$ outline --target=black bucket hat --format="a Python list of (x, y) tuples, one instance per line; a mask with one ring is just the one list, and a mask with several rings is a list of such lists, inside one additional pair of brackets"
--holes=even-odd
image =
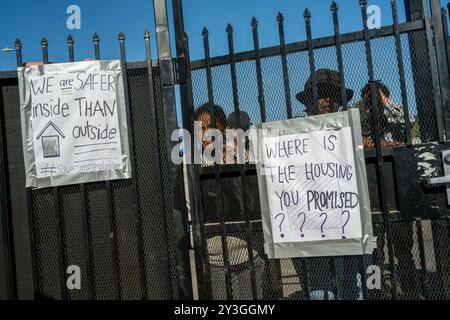
[[(337, 101), (342, 105), (340, 89), (340, 77), (338, 72), (330, 69), (318, 69), (315, 73), (317, 79), (318, 99), (327, 98), (333, 98)], [(312, 74), (306, 82), (303, 91), (299, 92), (296, 96), (297, 100), (306, 105), (311, 104), (313, 99), (312, 86), (313, 88), (312, 79)], [(354, 94), (353, 90), (346, 88), (346, 93), (347, 101), (351, 100)]]

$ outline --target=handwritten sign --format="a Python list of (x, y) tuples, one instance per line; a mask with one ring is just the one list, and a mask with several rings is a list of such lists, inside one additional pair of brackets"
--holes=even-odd
[(266, 138), (262, 142), (262, 150), (266, 185), (271, 216), (273, 243), (291, 242), (299, 242), (362, 238), (359, 199), (351, 130), (350, 126), (336, 130), (319, 131)]
[[(103, 173), (103, 175), (91, 176), (90, 180), (105, 180), (112, 176), (106, 173), (126, 169), (126, 155), (124, 155), (123, 145), (126, 141), (121, 134), (122, 125), (119, 119), (124, 118), (122, 86), (119, 86), (121, 78), (116, 70), (101, 70), (101, 68), (94, 68), (88, 63), (86, 68), (81, 67), (82, 63), (77, 63), (79, 67), (67, 72), (45, 72), (38, 74), (32, 72), (26, 77), (26, 87), (29, 98), (26, 102), (27, 111), (24, 115), (30, 130), (24, 129), (30, 135), (29, 140), (33, 142), (34, 169), (37, 179), (49, 178), (53, 179), (62, 176), (74, 176), (92, 173)], [(47, 66), (55, 69), (54, 64)], [(61, 64), (62, 66), (71, 64)]]

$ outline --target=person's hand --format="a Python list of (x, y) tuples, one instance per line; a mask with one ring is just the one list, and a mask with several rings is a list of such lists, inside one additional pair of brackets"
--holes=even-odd
[(28, 61), (24, 63), (23, 64), (24, 67), (29, 67), (34, 66), (41, 65), (45, 64), (41, 61)]
[[(383, 139), (381, 142), (383, 148), (396, 147), (403, 146), (404, 144), (403, 142), (397, 141), (388, 141)], [(375, 144), (374, 140), (370, 137), (363, 137), (363, 147), (367, 149), (370, 149), (375, 148)]]
[(382, 142), (382, 146), (385, 147), (396, 147), (404, 145), (404, 143), (399, 141), (389, 141), (383, 140)]
[(374, 148), (375, 148), (375, 144), (372, 138), (370, 137), (363, 137), (363, 147), (367, 149)]

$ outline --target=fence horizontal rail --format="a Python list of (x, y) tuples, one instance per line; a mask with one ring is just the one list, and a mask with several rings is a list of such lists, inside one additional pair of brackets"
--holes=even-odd
[[(425, 25), (423, 20), (417, 20), (415, 21), (399, 24), (399, 30), (400, 34), (406, 34), (415, 31), (424, 30)], [(335, 45), (335, 35), (311, 40), (313, 49), (316, 49), (333, 46)], [(360, 41), (364, 41), (364, 31), (357, 31), (355, 32), (347, 33), (341, 35), (341, 43), (343, 44)], [(394, 34), (394, 27), (391, 25), (377, 29), (371, 30), (370, 39), (382, 37), (393, 36)], [(308, 50), (308, 44), (307, 40), (303, 40), (303, 41), (286, 44), (286, 54), (304, 51)], [(280, 54), (280, 46), (278, 45), (273, 46), (260, 49), (260, 58), (266, 58), (276, 56)], [(254, 50), (240, 52), (235, 54), (235, 61), (240, 62), (250, 60), (254, 60), (256, 57)], [(227, 64), (229, 64), (229, 54), (210, 58), (210, 63), (211, 67)], [(204, 58), (190, 62), (191, 70), (201, 69), (206, 67)]]
[[(236, 221), (234, 222), (227, 222), (226, 225), (227, 233), (240, 232), (246, 232), (246, 225), (245, 221)], [(220, 223), (209, 223), (205, 225), (205, 233), (207, 234), (216, 233), (220, 233), (221, 229)], [(372, 224), (383, 224), (383, 217), (381, 212), (372, 212)], [(262, 220), (250, 220), (251, 226), (252, 231), (259, 231), (263, 230), (262, 225)], [(401, 217), (399, 211), (390, 211), (389, 213), (391, 217), (391, 221), (392, 223), (403, 221)]]

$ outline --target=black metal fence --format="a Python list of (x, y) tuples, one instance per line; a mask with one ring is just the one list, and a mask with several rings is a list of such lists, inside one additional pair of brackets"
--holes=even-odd
[[(0, 250), (7, 248), (4, 260), (0, 261), (0, 276), (1, 297), (64, 299), (159, 299), (192, 298), (192, 285), (202, 299), (450, 299), (450, 221), (444, 185), (427, 189), (419, 182), (426, 177), (442, 175), (440, 152), (449, 148), (450, 120), (450, 88), (447, 19), (437, 0), (415, 0), (408, 12), (408, 23), (398, 23), (396, 0), (391, 0), (393, 24), (372, 31), (367, 28), (366, 1), (360, 1), (362, 31), (340, 34), (338, 6), (331, 4), (334, 36), (313, 39), (310, 21), (317, 15), (306, 10), (303, 17), (307, 40), (286, 44), (284, 34), (284, 16), (277, 14), (280, 45), (260, 49), (257, 19), (251, 21), (254, 50), (235, 53), (232, 25), (226, 28), (229, 54), (210, 58), (208, 29), (202, 31), (205, 59), (190, 62), (187, 37), (183, 29), (181, 1), (173, 0), (177, 56), (175, 60), (171, 57), (165, 1), (154, 0), (159, 61), (151, 60), (149, 34), (144, 33), (146, 62), (126, 63), (124, 34), (119, 35), (120, 58), (124, 72), (133, 172), (133, 179), (83, 184), (39, 190), (24, 190), (25, 181), (21, 137), (17, 75), (0, 72), (1, 186), (4, 191), (0, 200)], [(363, 121), (366, 163), (374, 228), (378, 246), (373, 255), (336, 257), (268, 260), (264, 253), (260, 206), (255, 167), (250, 164), (185, 165), (196, 269), (196, 283), (191, 283), (185, 199), (181, 169), (170, 161), (170, 151), (175, 143), (169, 140), (177, 124), (174, 93), (175, 82), (179, 83), (184, 127), (192, 131), (195, 110), (202, 105), (222, 107), (225, 115), (246, 112), (253, 123), (301, 117), (321, 112), (315, 71), (325, 68), (339, 71), (340, 91), (327, 93), (337, 96), (342, 110), (359, 107)], [(379, 95), (380, 81), (386, 88), (391, 102), (403, 112), (393, 120), (386, 116)], [(82, 290), (68, 290), (66, 267), (78, 264), (82, 272)], [(312, 100), (306, 105), (295, 98), (310, 76), (312, 81)], [(71, 36), (67, 40), (69, 62), (75, 60), (75, 41)], [(95, 34), (93, 40), (95, 59), (100, 59), (100, 38)], [(48, 41), (41, 41), (44, 64), (49, 62)], [(21, 44), (18, 40), (16, 47), (18, 66), (22, 65)], [(380, 274), (380, 286), (370, 277)], [(353, 90), (353, 97), (347, 97), (345, 87)], [(212, 112), (212, 127), (217, 126)]]
[[(180, 207), (173, 195), (184, 195), (181, 175), (177, 180), (170, 158), (167, 141), (177, 120), (166, 116), (171, 107), (165, 103), (163, 86), (158, 60), (151, 60), (149, 32), (145, 32), (144, 36), (147, 61), (127, 64), (125, 54), (125, 35), (119, 34), (120, 58), (124, 72), (125, 91), (132, 169), (132, 179), (80, 184), (34, 190), (24, 188), (25, 183), (21, 136), (17, 75), (5, 82), (1, 82), (2, 97), (0, 101), (2, 109), (2, 161), (8, 180), (1, 186), (7, 188), (5, 206), (2, 206), (2, 215), (11, 218), (11, 247), (15, 243), (15, 252), (10, 261), (16, 273), (6, 287), (11, 286), (10, 297), (45, 299), (176, 299), (192, 297), (188, 252), (187, 231), (182, 217), (186, 216), (184, 200)], [(66, 270), (71, 264), (81, 268), (81, 290), (69, 290), (66, 282), (69, 276)], [(67, 39), (69, 61), (74, 62), (75, 42), (71, 35)], [(41, 42), (43, 63), (49, 63), (48, 42), (44, 37)], [(95, 59), (100, 60), (100, 39), (96, 33), (93, 38)], [(22, 43), (16, 40), (17, 66), (22, 66)]]
[[(419, 181), (428, 175), (442, 175), (439, 150), (445, 149), (449, 130), (449, 95), (446, 16), (438, 1), (430, 1), (430, 13), (426, 1), (414, 1), (418, 7), (409, 12), (408, 23), (398, 23), (396, 0), (391, 1), (393, 25), (371, 30), (367, 26), (367, 1), (353, 1), (361, 7), (362, 31), (340, 34), (338, 6), (332, 2), (329, 14), (333, 16), (334, 36), (312, 39), (311, 20), (319, 16), (304, 10), (305, 41), (285, 44), (283, 14), (277, 14), (280, 45), (260, 49), (257, 19), (251, 21), (254, 50), (235, 53), (232, 25), (226, 27), (229, 54), (211, 58), (207, 30), (203, 29), (204, 59), (190, 62), (190, 74), (181, 76), (185, 126), (192, 128), (195, 110), (204, 105), (209, 106), (212, 128), (221, 125), (216, 105), (230, 117), (246, 112), (254, 123), (286, 119), (320, 113), (316, 71), (325, 68), (338, 71), (340, 76), (340, 92), (327, 94), (340, 96), (341, 109), (360, 108), (363, 128), (368, 128), (364, 134), (366, 161), (375, 237), (379, 239), (373, 255), (323, 258), (280, 259), (268, 260), (264, 252), (255, 166), (229, 164), (197, 165), (189, 168), (193, 226), (199, 298), (251, 299), (450, 299), (450, 223), (443, 187), (425, 191)], [(387, 95), (403, 113), (394, 121), (385, 115), (385, 105), (380, 102), (380, 82), (388, 89)], [(421, 149), (432, 150), (436, 161), (430, 174), (420, 170)], [(312, 82), (312, 102), (307, 106), (294, 98), (311, 75)], [(374, 270), (379, 270), (381, 288), (366, 287)], [(178, 51), (188, 56), (187, 35)], [(354, 96), (347, 99), (345, 88), (353, 89)], [(410, 197), (417, 186), (416, 202)]]

